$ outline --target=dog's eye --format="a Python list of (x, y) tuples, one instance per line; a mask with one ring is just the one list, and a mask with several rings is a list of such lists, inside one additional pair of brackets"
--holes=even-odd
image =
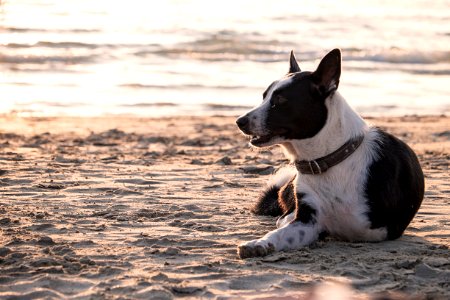
[(275, 96), (273, 101), (272, 104), (272, 108), (276, 106), (281, 105), (287, 102), (288, 101), (287, 98), (284, 97), (280, 95), (276, 95), (278, 96)]

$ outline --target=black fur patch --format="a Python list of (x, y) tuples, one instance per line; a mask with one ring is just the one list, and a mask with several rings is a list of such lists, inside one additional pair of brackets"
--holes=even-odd
[(299, 240), (302, 241), (305, 235), (305, 231), (301, 230), (299, 232)]
[(293, 222), (297, 222), (298, 221), (304, 224), (315, 224), (316, 222), (316, 210), (306, 203), (302, 202), (302, 198), (306, 195), (302, 193), (297, 193), (297, 203), (296, 214), (295, 218)]
[(418, 159), (412, 150), (403, 142), (397, 138), (379, 129), (381, 139), (377, 142), (379, 149), (379, 158), (370, 165), (368, 177), (365, 188), (365, 193), (368, 199), (369, 211), (368, 216), (371, 223), (371, 229), (386, 227), (388, 232), (388, 239), (395, 239), (400, 237), (420, 207), (424, 194), (424, 177)]
[[(266, 125), (268, 131), (275, 135), (280, 135), (287, 139), (303, 139), (312, 137), (318, 133), (323, 127), (327, 118), (327, 109), (325, 105), (325, 100), (329, 94), (324, 94), (319, 91), (313, 80), (312, 72), (300, 72), (291, 77), (292, 82), (288, 85), (280, 89), (273, 91), (271, 99), (266, 100), (271, 102), (272, 106), (268, 113)], [(276, 99), (281, 96), (288, 101), (278, 105)]]
[(329, 236), (329, 233), (327, 231), (324, 231), (320, 232), (318, 239), (319, 240), (323, 240)]
[(283, 215), (288, 215), (289, 213), (293, 212), (296, 206), (295, 190), (294, 181), (296, 177), (295, 175), (290, 181), (283, 186), (281, 188), (278, 193), (278, 202), (283, 212)]
[(259, 197), (257, 202), (250, 211), (256, 214), (259, 215), (280, 216), (283, 217), (293, 212), (296, 206), (295, 191), (294, 183), (295, 175), (290, 181), (280, 188), (272, 186), (263, 191), (263, 192)]
[(280, 216), (283, 212), (278, 202), (278, 196), (279, 188), (275, 186), (272, 186), (263, 191), (259, 197), (257, 202), (250, 211), (253, 213), (259, 215)]

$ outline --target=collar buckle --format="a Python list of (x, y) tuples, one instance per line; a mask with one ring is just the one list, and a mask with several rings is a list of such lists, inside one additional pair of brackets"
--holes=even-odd
[(318, 174), (322, 174), (322, 171), (319, 164), (318, 164), (316, 160), (311, 160), (313, 161), (308, 161), (309, 167), (311, 171), (311, 172), (313, 175), (317, 174), (314, 170), (312, 163), (315, 163), (313, 164), (317, 167), (318, 173)]

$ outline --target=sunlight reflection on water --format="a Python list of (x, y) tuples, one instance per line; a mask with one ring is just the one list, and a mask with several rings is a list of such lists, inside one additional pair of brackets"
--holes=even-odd
[(114, 114), (160, 115), (173, 114), (237, 114), (261, 102), (261, 93), (269, 83), (283, 75), (287, 69), (288, 51), (295, 49), (302, 68), (312, 70), (322, 54), (337, 46), (343, 50), (343, 72), (340, 89), (348, 101), (363, 114), (439, 114), (449, 112), (450, 34), (447, 27), (449, 1), (364, 1), (348, 0), (336, 2), (324, 1), (291, 1), (263, 2), (254, 0), (221, 2), (201, 0), (189, 1), (136, 1), (80, 1), (30, 0), (26, 1), (4, 1), (1, 7), (0, 61), (3, 75), (0, 84), (3, 97), (0, 112), (14, 112), (36, 115), (91, 115)]

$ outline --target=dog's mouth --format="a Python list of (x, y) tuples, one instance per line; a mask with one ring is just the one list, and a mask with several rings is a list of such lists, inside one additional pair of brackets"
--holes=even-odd
[(277, 144), (277, 141), (280, 141), (287, 132), (287, 130), (283, 129), (281, 130), (276, 131), (278, 132), (272, 132), (271, 134), (261, 135), (252, 135), (250, 139), (250, 144), (256, 147), (260, 147), (269, 146), (273, 144)]
[(251, 136), (250, 143), (251, 145), (256, 146), (261, 146), (269, 142), (274, 137), (271, 135), (264, 135), (262, 136)]

